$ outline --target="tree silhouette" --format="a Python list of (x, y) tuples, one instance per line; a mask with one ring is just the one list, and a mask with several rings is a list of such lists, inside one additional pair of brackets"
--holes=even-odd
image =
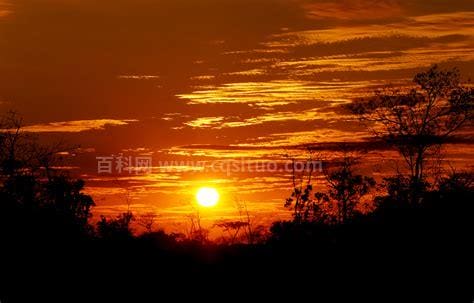
[(226, 231), (229, 235), (229, 244), (235, 244), (236, 241), (239, 234), (242, 229), (248, 227), (248, 223), (247, 222), (237, 221), (226, 221), (217, 223), (216, 222), (216, 226), (222, 228), (225, 233)]
[(335, 168), (325, 170), (325, 176), (327, 187), (327, 193), (316, 193), (315, 196), (318, 200), (331, 201), (336, 205), (337, 214), (336, 219), (338, 223), (346, 223), (349, 219), (355, 215), (357, 206), (360, 204), (362, 199), (375, 187), (376, 183), (372, 177), (364, 176), (355, 172), (355, 166), (358, 160), (355, 157), (345, 154), (342, 160)]
[(93, 200), (90, 196), (83, 193), (85, 181), (69, 178), (67, 173), (53, 170), (52, 167), (59, 162), (58, 152), (63, 151), (61, 143), (50, 146), (43, 146), (38, 143), (35, 137), (27, 134), (22, 130), (22, 120), (17, 113), (10, 111), (0, 119), (0, 169), (0, 193), (2, 208), (7, 211), (16, 210), (18, 218), (12, 216), (8, 219), (12, 226), (29, 216), (35, 214), (38, 223), (44, 226), (33, 226), (35, 221), (26, 222), (25, 227), (28, 223), (32, 228), (39, 230), (47, 225), (58, 224), (57, 232), (71, 228), (83, 234), (92, 232), (92, 228), (88, 222), (91, 216), (91, 208), (95, 205)]
[(248, 206), (246, 202), (238, 199), (237, 198), (235, 202), (235, 206), (237, 209), (239, 214), (240, 222), (245, 223), (241, 226), (244, 227), (244, 235), (246, 239), (246, 244), (253, 244), (262, 240), (264, 237), (263, 227), (260, 225), (255, 226), (254, 221), (253, 221), (249, 211)]
[(147, 212), (137, 217), (137, 223), (144, 228), (145, 228), (146, 233), (151, 233), (153, 232), (153, 228), (156, 222), (156, 220), (158, 216), (155, 212)]
[[(439, 154), (441, 145), (446, 142), (451, 136), (463, 126), (472, 121), (474, 101), (474, 89), (462, 85), (459, 70), (455, 68), (450, 70), (441, 70), (435, 65), (425, 72), (418, 73), (413, 80), (415, 87), (407, 91), (396, 89), (386, 90), (377, 92), (373, 98), (357, 101), (349, 105), (349, 109), (361, 119), (371, 130), (375, 135), (397, 149), (402, 156), (408, 169), (411, 186), (415, 193), (422, 191), (426, 175), (425, 169), (427, 161)], [(416, 194), (410, 200), (416, 201)]]
[(32, 142), (31, 137), (26, 134), (22, 131), (23, 121), (21, 117), (15, 111), (9, 111), (0, 118), (0, 160), (1, 174), (4, 176), (14, 176), (19, 170), (27, 165), (28, 160), (31, 160), (33, 154), (32, 151)]
[(328, 223), (333, 222), (344, 223), (354, 215), (357, 207), (365, 196), (375, 187), (376, 183), (374, 179), (370, 177), (364, 176), (355, 172), (355, 166), (358, 162), (356, 158), (344, 152), (342, 160), (333, 164), (333, 167), (327, 167), (323, 169), (325, 183), (327, 188), (327, 192), (314, 192), (313, 182), (314, 164), (310, 165), (306, 177), (301, 186), (294, 188), (291, 197), (286, 200), (285, 207), (294, 207), (294, 222), (319, 222)]
[(193, 212), (187, 215), (187, 216), (190, 222), (190, 226), (188, 231), (187, 232), (187, 238), (192, 241), (195, 241), (201, 244), (208, 242), (209, 238), (209, 230), (203, 227), (201, 223), (201, 215), (198, 207), (191, 205), (192, 211)]
[(67, 176), (61, 175), (52, 178), (45, 184), (41, 202), (46, 206), (52, 207), (57, 211), (68, 216), (73, 220), (82, 226), (86, 226), (89, 219), (92, 216), (91, 211), (91, 207), (95, 206), (93, 199), (88, 195), (82, 193), (85, 183), (83, 180), (70, 180)]
[(285, 207), (293, 210), (293, 218), (295, 222), (302, 222), (323, 220), (320, 216), (319, 217), (321, 206), (322, 199), (313, 199), (312, 195), (313, 193), (313, 183), (314, 175), (317, 171), (320, 162), (316, 163), (314, 160), (314, 154), (309, 150), (309, 156), (304, 162), (300, 162), (300, 165), (303, 165), (302, 169), (298, 172), (296, 168), (297, 164), (297, 160), (295, 158), (291, 158), (292, 166), (292, 181), (293, 189), (290, 197), (285, 200)]

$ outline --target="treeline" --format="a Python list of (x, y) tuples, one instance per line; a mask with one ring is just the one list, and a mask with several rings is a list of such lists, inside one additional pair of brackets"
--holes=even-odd
[[(472, 254), (474, 222), (474, 178), (470, 171), (444, 171), (436, 165), (446, 143), (455, 141), (457, 131), (472, 124), (473, 89), (462, 85), (458, 70), (441, 70), (435, 67), (416, 75), (412, 90), (384, 89), (368, 99), (354, 101), (347, 109), (360, 118), (378, 140), (399, 152), (404, 165), (379, 183), (359, 170), (360, 152), (343, 147), (339, 156), (323, 168), (323, 178), (316, 179), (316, 173), (310, 166), (304, 175), (293, 177), (294, 188), (284, 205), (292, 212), (293, 220), (273, 223), (266, 237), (257, 236), (245, 207), (240, 207), (242, 221), (218, 223), (229, 232), (231, 241), (223, 244), (211, 243), (202, 228), (195, 229), (190, 237), (152, 230), (152, 220), (142, 222), (147, 232), (137, 236), (131, 231), (132, 213), (126, 212), (113, 219), (102, 217), (94, 226), (90, 222), (94, 201), (83, 192), (84, 182), (70, 178), (64, 171), (54, 169), (58, 154), (66, 147), (59, 145), (46, 147), (38, 145), (34, 138), (21, 130), (21, 119), (14, 113), (7, 114), (0, 122), (0, 238), (2, 245), (1, 273), (9, 278), (0, 289), (1, 302), (25, 301), (25, 289), (38, 288), (44, 291), (40, 298), (56, 297), (58, 287), (76, 294), (89, 294), (93, 289), (105, 290), (110, 283), (117, 294), (131, 287), (141, 288), (141, 292), (156, 291), (160, 295), (171, 292), (177, 296), (197, 288), (196, 297), (205, 289), (220, 287), (238, 293), (263, 292), (267, 289), (261, 283), (271, 283), (273, 288), (266, 294), (268, 299), (283, 291), (294, 296), (309, 295), (314, 299), (329, 296), (331, 302), (357, 297), (357, 291), (371, 289), (364, 295), (375, 295), (375, 289), (384, 289), (392, 299), (414, 287), (423, 300), (444, 295), (452, 302), (472, 299)], [(245, 244), (235, 240), (240, 230), (245, 232)], [(322, 180), (325, 188), (317, 190), (316, 183)], [(367, 201), (372, 207), (361, 212)], [(173, 292), (171, 286), (177, 286), (181, 291)]]

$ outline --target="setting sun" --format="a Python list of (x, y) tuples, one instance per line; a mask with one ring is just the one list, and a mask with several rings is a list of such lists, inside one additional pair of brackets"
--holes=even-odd
[(204, 187), (199, 189), (196, 195), (196, 199), (199, 205), (203, 206), (204, 207), (212, 207), (216, 205), (218, 203), (219, 199), (219, 194), (216, 189), (207, 187)]

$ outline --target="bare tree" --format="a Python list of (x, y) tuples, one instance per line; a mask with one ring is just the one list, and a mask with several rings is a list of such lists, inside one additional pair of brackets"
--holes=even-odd
[(247, 243), (250, 244), (254, 244), (256, 239), (258, 236), (257, 232), (254, 227), (252, 218), (251, 218), (247, 203), (244, 201), (237, 199), (236, 198), (235, 204), (237, 209), (239, 213), (240, 221), (244, 223), (243, 227), (245, 228), (245, 235), (247, 239)]
[(227, 241), (231, 244), (235, 244), (239, 234), (242, 229), (248, 226), (249, 225), (245, 222), (239, 221), (223, 221), (225, 222), (220, 222), (215, 225), (220, 228), (221, 228), (226, 232), (229, 234), (229, 241)]
[(9, 176), (14, 175), (18, 169), (24, 167), (25, 162), (27, 162), (25, 158), (30, 154), (30, 146), (27, 134), (23, 133), (23, 120), (15, 111), (10, 111), (0, 118), (0, 157), (2, 172), (2, 174)]
[(206, 229), (202, 227), (201, 220), (201, 216), (199, 210), (199, 208), (194, 206), (195, 205), (191, 205), (192, 209), (192, 211), (188, 216), (188, 217), (190, 221), (190, 227), (188, 231), (187, 232), (187, 237), (191, 240), (196, 241), (200, 243), (204, 243), (208, 241), (209, 230)]
[(377, 92), (375, 96), (367, 100), (359, 100), (350, 105), (349, 109), (365, 123), (375, 135), (394, 147), (401, 154), (408, 169), (411, 182), (415, 188), (423, 186), (426, 175), (426, 163), (438, 155), (442, 144), (447, 142), (450, 137), (461, 128), (472, 121), (473, 114), (474, 88), (462, 86), (459, 70), (455, 68), (450, 70), (441, 70), (435, 65), (427, 71), (417, 74), (413, 80), (415, 86), (408, 91), (399, 89), (387, 89)]
[(68, 146), (62, 141), (58, 141), (48, 145), (38, 143), (37, 137), (27, 132), (23, 131), (23, 120), (19, 114), (13, 111), (9, 111), (0, 118), (0, 174), (7, 176), (12, 176), (16, 174), (25, 174), (46, 176), (49, 181), (55, 175), (54, 166), (61, 162), (62, 158), (60, 152), (71, 152), (79, 146)]
[(67, 153), (71, 153), (79, 147), (77, 146), (66, 145), (64, 141), (59, 141), (49, 145), (32, 144), (33, 151), (31, 156), (33, 157), (32, 161), (35, 161), (31, 168), (33, 170), (40, 170), (43, 175), (50, 181), (57, 171), (56, 166), (61, 163), (65, 159), (60, 154)]
[(291, 162), (292, 174), (292, 180), (293, 190), (290, 197), (285, 201), (285, 207), (293, 209), (293, 217), (296, 222), (307, 221), (312, 209), (317, 207), (316, 202), (311, 196), (313, 189), (313, 181), (314, 175), (320, 167), (321, 161), (315, 161), (315, 154), (310, 150), (308, 150), (308, 157), (303, 161), (299, 161), (295, 158), (287, 155)]
[(153, 228), (156, 222), (156, 220), (158, 216), (155, 212), (147, 212), (137, 217), (137, 224), (143, 227), (147, 233), (151, 233), (153, 232)]

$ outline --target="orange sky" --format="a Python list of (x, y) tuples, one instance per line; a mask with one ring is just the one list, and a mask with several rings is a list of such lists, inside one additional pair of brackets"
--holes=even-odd
[[(95, 212), (111, 214), (123, 210), (127, 200), (135, 212), (158, 212), (163, 225), (170, 229), (185, 229), (193, 193), (199, 186), (216, 185), (222, 193), (221, 205), (203, 216), (210, 222), (236, 215), (233, 205), (236, 199), (247, 201), (258, 222), (288, 216), (282, 206), (290, 185), (288, 173), (244, 172), (230, 174), (205, 171), (186, 166), (170, 169), (155, 167), (150, 175), (126, 174), (98, 175), (96, 157), (122, 154), (129, 156), (145, 155), (152, 157), (154, 165), (162, 161), (207, 161), (238, 159), (257, 161), (284, 161), (282, 155), (305, 143), (363, 142), (367, 136), (362, 127), (342, 110), (342, 106), (357, 97), (366, 96), (382, 85), (390, 83), (403, 86), (417, 72), (437, 62), (444, 67), (458, 66), (466, 79), (474, 75), (474, 2), (458, 0), (411, 1), (373, 0), (320, 1), (312, 0), (124, 0), (104, 1), (78, 0), (0, 0), (0, 111), (15, 109), (21, 113), (28, 125), (25, 130), (36, 133), (47, 143), (60, 139), (82, 147), (66, 157), (65, 166), (88, 181), (88, 191), (93, 194), (98, 205)], [(392, 155), (373, 150), (364, 165), (382, 175), (395, 166)], [(463, 166), (471, 164), (472, 146), (464, 142), (451, 146), (446, 161)]]

